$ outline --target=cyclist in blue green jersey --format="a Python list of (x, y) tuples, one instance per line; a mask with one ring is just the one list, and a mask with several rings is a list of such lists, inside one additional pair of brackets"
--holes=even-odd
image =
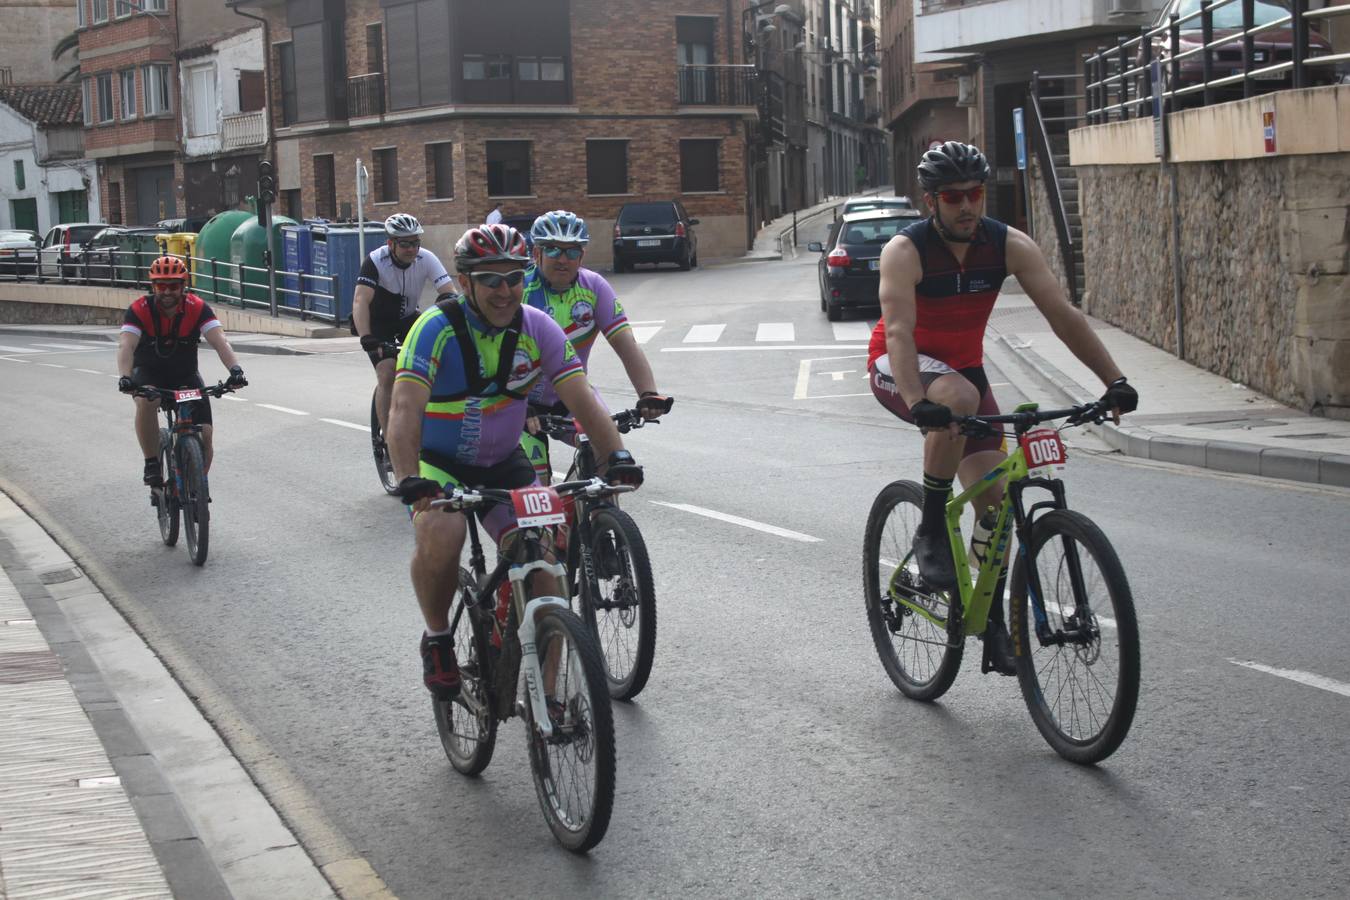
[[(558, 210), (538, 216), (531, 229), (533, 266), (526, 276), (524, 303), (548, 313), (566, 334), (585, 367), (599, 336), (603, 336), (619, 357), (637, 395), (639, 406), (649, 420), (660, 416), (666, 400), (657, 390), (651, 367), (633, 335), (628, 319), (611, 285), (600, 273), (581, 266), (589, 236), (585, 221), (570, 211)], [(541, 482), (548, 483), (552, 475), (546, 436), (537, 433), (537, 424), (530, 419), (520, 441)], [(567, 415), (566, 409), (549, 383), (541, 380), (530, 393), (529, 401), (532, 414)]]
[[(529, 258), (524, 239), (513, 227), (497, 224), (470, 228), (455, 246), (455, 260), (463, 296), (445, 299), (421, 314), (410, 331), (399, 356), (390, 415), (388, 444), (401, 499), (412, 507), (416, 546), (410, 572), (426, 626), (421, 645), (425, 684), (436, 696), (447, 700), (459, 691), (459, 674), (450, 636), (448, 613), (458, 585), (459, 559), (468, 529), (462, 513), (429, 512), (429, 500), (454, 487), (518, 488), (538, 483), (519, 443), (527, 412), (526, 398), (535, 384), (546, 380), (590, 435), (599, 457), (608, 460), (601, 472), (609, 481), (640, 485), (643, 471), (623, 448), (617, 429), (589, 387), (582, 364), (558, 324), (537, 309), (522, 306), (524, 271)], [(500, 546), (510, 541), (516, 526), (511, 508), (496, 505), (483, 519), (483, 526)]]

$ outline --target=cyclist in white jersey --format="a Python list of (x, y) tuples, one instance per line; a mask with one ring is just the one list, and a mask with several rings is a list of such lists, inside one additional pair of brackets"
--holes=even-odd
[(394, 214), (385, 221), (387, 244), (372, 251), (362, 265), (353, 294), (352, 331), (360, 336), (361, 348), (367, 352), (377, 376), (377, 414), (382, 430), (386, 428), (395, 371), (396, 352), (391, 349), (396, 339), (402, 342), (419, 314), (419, 301), (427, 282), (435, 288), (439, 296), (456, 295), (453, 279), (433, 252), (421, 248), (421, 235), (425, 232), (416, 218), (408, 214)]

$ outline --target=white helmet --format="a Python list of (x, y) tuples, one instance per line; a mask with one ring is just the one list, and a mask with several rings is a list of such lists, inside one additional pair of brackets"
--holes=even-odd
[(423, 234), (424, 230), (416, 218), (409, 214), (400, 214), (391, 215), (384, 223), (386, 233), (393, 238), (405, 238)]

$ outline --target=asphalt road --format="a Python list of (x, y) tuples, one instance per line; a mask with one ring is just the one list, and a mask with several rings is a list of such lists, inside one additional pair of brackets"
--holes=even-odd
[[(976, 652), (944, 700), (928, 706), (903, 699), (886, 678), (873, 649), (861, 601), (861, 534), (872, 496), (891, 479), (920, 475), (920, 438), (877, 408), (863, 375), (859, 318), (837, 334), (817, 307), (813, 254), (794, 262), (638, 273), (613, 278), (675, 412), (628, 443), (649, 474), (647, 486), (626, 501), (652, 548), (660, 612), (656, 669), (638, 702), (616, 707), (620, 786), (608, 838), (586, 858), (573, 858), (554, 844), (536, 804), (518, 722), (503, 727), (494, 763), (478, 781), (458, 777), (443, 756), (419, 676), (419, 619), (406, 577), (411, 535), (404, 513), (377, 488), (364, 431), (372, 377), (361, 353), (245, 357), (250, 386), (238, 401), (218, 401), (211, 558), (202, 570), (162, 545), (142, 488), (129, 402), (115, 392), (113, 347), (7, 335), (0, 339), (0, 472), (29, 493), (109, 570), (153, 648), (192, 679), (201, 704), (232, 736), (248, 735), (246, 762), (304, 839), (332, 826), (360, 850), (397, 896), (1028, 896), (1340, 896), (1348, 875), (1350, 696), (1233, 662), (1249, 662), (1350, 684), (1344, 566), (1350, 492), (1126, 461), (1081, 442), (1066, 474), (1071, 504), (1101, 524), (1123, 558), (1137, 601), (1143, 645), (1143, 687), (1133, 732), (1113, 758), (1090, 770), (1063, 763), (1035, 732), (1014, 680), (979, 675)], [(597, 349), (593, 378), (616, 408), (629, 395), (612, 353)], [(690, 506), (789, 530), (796, 538), (706, 516)], [(1021, 397), (993, 371), (1006, 406)], [(224, 371), (204, 348), (207, 378)], [(301, 791), (273, 781), (276, 772), (292, 775)]]

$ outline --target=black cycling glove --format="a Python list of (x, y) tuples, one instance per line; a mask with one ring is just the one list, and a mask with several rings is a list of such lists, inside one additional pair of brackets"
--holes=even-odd
[(1109, 409), (1118, 409), (1121, 414), (1135, 411), (1138, 406), (1138, 393), (1132, 386), (1127, 383), (1124, 376), (1111, 382), (1101, 400), (1102, 404)]
[(611, 484), (622, 484), (637, 487), (641, 485), (644, 479), (642, 467), (636, 463), (631, 454), (626, 450), (619, 450), (610, 454), (603, 477)]
[(132, 393), (135, 389), (135, 384), (130, 376), (123, 375), (119, 377), (118, 384), (118, 390), (123, 393)]
[(377, 336), (370, 334), (360, 336), (360, 346), (368, 355), (374, 364), (388, 358), (394, 358), (394, 354), (389, 344), (380, 340)]
[(417, 476), (407, 476), (400, 481), (397, 488), (397, 495), (404, 504), (412, 504), (424, 498), (433, 498), (438, 496), (443, 492), (439, 482)]
[(646, 418), (653, 419), (664, 413), (668, 413), (673, 405), (673, 398), (652, 392), (644, 392), (637, 401), (637, 408)]
[(910, 410), (914, 423), (921, 428), (942, 428), (951, 424), (953, 419), (951, 409), (945, 405), (936, 403), (925, 398), (916, 403)]
[(225, 384), (232, 388), (246, 387), (248, 383), (245, 377), (241, 366), (235, 365), (229, 368), (230, 375)]

